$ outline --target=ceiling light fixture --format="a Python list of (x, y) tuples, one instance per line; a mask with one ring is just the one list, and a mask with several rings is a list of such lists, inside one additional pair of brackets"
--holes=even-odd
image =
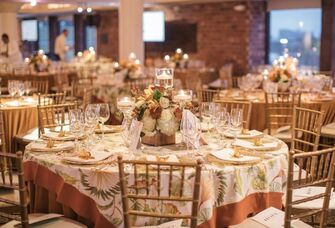
[(34, 7), (35, 6), (37, 5), (37, 0), (31, 0), (30, 2), (30, 6)]
[(93, 8), (89, 7), (86, 9), (87, 13), (91, 13), (92, 11), (92, 9)]
[(82, 7), (78, 7), (77, 10), (78, 13), (82, 13), (83, 12), (83, 8)]

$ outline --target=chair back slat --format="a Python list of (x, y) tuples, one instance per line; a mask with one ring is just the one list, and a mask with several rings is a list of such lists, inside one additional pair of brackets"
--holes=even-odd
[[(335, 172), (335, 147), (317, 151), (297, 153), (293, 150), (289, 153), (287, 189), (286, 195), (285, 214), (285, 228), (291, 228), (291, 220), (319, 214), (320, 215), (320, 227), (326, 227), (331, 191)], [(322, 208), (311, 209), (307, 208), (302, 213), (300, 209), (298, 213), (293, 210), (295, 205), (311, 202), (317, 199), (323, 199)], [(308, 187), (321, 186), (325, 186), (325, 190), (309, 194), (307, 197), (294, 197), (294, 191)], [(293, 175), (298, 170), (298, 175)]]
[[(201, 168), (202, 163), (199, 159), (196, 163), (183, 163), (159, 161), (155, 161), (123, 160), (121, 155), (118, 158), (120, 185), (121, 189), (124, 220), (124, 226), (128, 228), (132, 227), (130, 216), (140, 216), (157, 218), (164, 219), (174, 219), (178, 218), (191, 220), (190, 227), (195, 228), (197, 225), (197, 217), (199, 202), (200, 190)], [(130, 203), (138, 200), (157, 201), (161, 203), (162, 201), (179, 202), (190, 203), (192, 206), (189, 214), (185, 213), (178, 214), (155, 212), (147, 212), (135, 209), (130, 207)], [(184, 186), (185, 188), (185, 180), (189, 178), (185, 178), (186, 171), (193, 171), (190, 175), (194, 175), (193, 190), (192, 195), (185, 195)], [(165, 176), (168, 175), (168, 188), (166, 193), (161, 193), (162, 176)], [(152, 180), (158, 185), (157, 192), (150, 188)], [(179, 192), (174, 189), (176, 184), (180, 186)], [(127, 167), (128, 173), (125, 172), (125, 167)], [(178, 183), (175, 182), (178, 176)], [(131, 177), (134, 180), (132, 184)]]
[(70, 109), (74, 109), (76, 108), (76, 104), (72, 103), (65, 103), (67, 104), (63, 104), (43, 105), (37, 105), (38, 113), (39, 132), (39, 136), (40, 136), (45, 133), (45, 129), (48, 128), (53, 129), (57, 127), (63, 127), (67, 125), (69, 125), (69, 121), (67, 120), (66, 115)]
[(324, 111), (317, 111), (303, 108), (295, 107), (293, 115), (293, 128), (292, 133), (291, 148), (297, 152), (302, 152), (315, 151), (318, 149), (320, 137), (321, 129), (324, 118)]
[(275, 133), (278, 128), (286, 126), (291, 126), (293, 121), (293, 111), (294, 107), (300, 107), (301, 97), (301, 93), (265, 93), (266, 107), (265, 111), (266, 117), (266, 121), (268, 132), (271, 135)]
[(45, 94), (38, 93), (38, 105), (42, 106), (53, 105), (64, 104), (65, 102), (66, 92), (60, 92), (62, 93)]
[(219, 97), (217, 97), (220, 91), (218, 90), (205, 89), (201, 89), (197, 91), (197, 95), (200, 103), (205, 102), (213, 102), (215, 98), (216, 99)]

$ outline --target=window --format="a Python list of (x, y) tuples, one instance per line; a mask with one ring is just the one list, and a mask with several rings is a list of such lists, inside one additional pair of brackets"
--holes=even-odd
[(302, 66), (308, 66), (319, 69), (320, 53), (321, 22), (321, 9), (316, 8), (314, 9), (301, 9), (279, 10), (274, 10), (270, 12), (269, 47), (269, 63), (272, 63), (274, 59), (278, 58), (278, 56), (283, 55), (284, 49), (287, 48), (290, 55), (299, 59), (299, 64)]
[(88, 48), (93, 47), (96, 51), (97, 49), (97, 30), (95, 26), (86, 26), (86, 42), (85, 46), (87, 50)]
[(39, 49), (45, 50), (43, 51), (46, 53), (50, 52), (49, 51), (49, 25), (48, 20), (39, 20), (38, 23), (38, 28), (39, 26), (38, 33), (38, 43)]
[(59, 23), (60, 27), (60, 31), (64, 30), (62, 29), (67, 29), (68, 31), (67, 42), (67, 46), (69, 46), (69, 50), (67, 53), (67, 57), (66, 55), (67, 60), (71, 60), (74, 56), (74, 41), (75, 43), (74, 34), (74, 26), (72, 17), (67, 17), (69, 18), (64, 18), (60, 19)]

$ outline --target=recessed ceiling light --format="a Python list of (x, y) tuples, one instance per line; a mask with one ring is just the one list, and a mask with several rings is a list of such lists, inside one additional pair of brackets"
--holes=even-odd
[(35, 0), (31, 0), (30, 2), (30, 6), (34, 7), (35, 6), (37, 5), (37, 1)]
[(91, 13), (92, 11), (92, 9), (93, 8), (89, 7), (86, 9), (87, 13)]
[(82, 13), (83, 12), (83, 8), (82, 7), (78, 7), (77, 10), (78, 13)]

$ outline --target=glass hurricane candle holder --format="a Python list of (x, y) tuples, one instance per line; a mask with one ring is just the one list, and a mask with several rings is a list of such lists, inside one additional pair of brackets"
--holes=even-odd
[[(120, 97), (118, 98), (117, 99), (117, 108), (122, 112), (124, 116), (122, 124), (123, 128), (123, 138), (126, 139), (128, 138), (128, 132), (131, 122), (131, 115), (133, 110), (135, 106), (135, 99), (131, 97)], [(125, 141), (126, 146), (128, 144), (126, 140)]]
[(165, 88), (166, 89), (173, 88), (173, 79), (174, 73), (172, 68), (156, 68), (156, 73), (155, 71), (156, 79), (156, 84)]

